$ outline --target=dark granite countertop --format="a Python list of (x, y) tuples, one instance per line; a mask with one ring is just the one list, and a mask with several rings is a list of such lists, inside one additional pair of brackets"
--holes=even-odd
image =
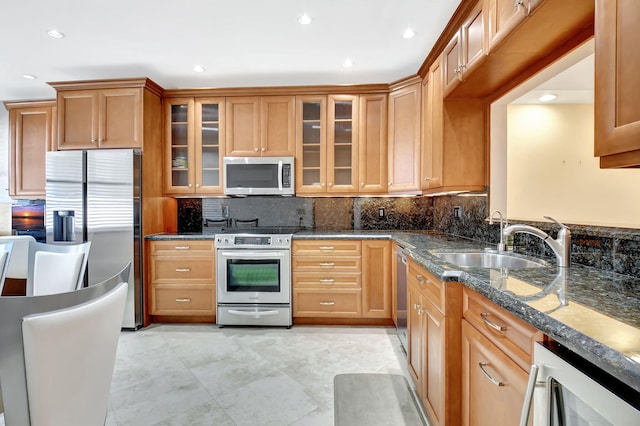
[[(408, 256), (444, 281), (457, 281), (486, 297), (636, 390), (640, 393), (640, 279), (575, 264), (569, 268), (558, 268), (554, 264), (541, 268), (504, 270), (483, 268), (462, 268), (439, 259), (433, 252), (438, 251), (472, 251), (486, 248), (489, 244), (437, 232), (383, 231), (356, 231), (305, 231), (294, 233), (294, 240), (311, 239), (391, 239), (406, 249)], [(157, 234), (145, 237), (149, 239), (214, 239), (214, 234)]]

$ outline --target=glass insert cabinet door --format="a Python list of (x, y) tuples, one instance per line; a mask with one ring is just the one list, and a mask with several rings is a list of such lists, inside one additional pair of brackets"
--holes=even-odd
[(219, 193), (223, 193), (222, 182), (222, 172), (224, 129), (224, 110), (225, 106), (223, 98), (209, 98), (207, 99), (196, 99), (195, 106), (195, 110), (196, 121), (195, 126), (196, 130), (195, 134), (196, 188), (196, 192)]
[(194, 102), (192, 98), (178, 98), (165, 100), (166, 126), (165, 136), (166, 140), (167, 153), (166, 157), (168, 162), (167, 166), (170, 172), (165, 174), (165, 191), (171, 193), (189, 193), (194, 191), (194, 172), (195, 174), (193, 159), (193, 134)]
[(296, 171), (296, 193), (317, 193), (326, 192), (326, 170), (327, 166), (326, 159), (326, 96), (298, 96), (296, 112), (297, 113), (298, 139), (296, 145), (297, 154)]
[(358, 160), (358, 120), (359, 100), (358, 96), (346, 95), (333, 95), (328, 97), (328, 121), (327, 156), (328, 192), (358, 192), (358, 172), (357, 168)]

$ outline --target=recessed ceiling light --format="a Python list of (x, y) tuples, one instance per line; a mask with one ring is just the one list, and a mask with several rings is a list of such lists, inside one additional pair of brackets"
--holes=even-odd
[(343, 67), (346, 68), (351, 68), (353, 65), (352, 59), (348, 58), (343, 62)]
[(309, 16), (305, 13), (298, 18), (298, 23), (302, 25), (306, 25), (310, 24), (312, 20), (310, 16)]
[(38, 78), (34, 75), (30, 74), (23, 74), (22, 77), (29, 80), (34, 80)]
[(56, 29), (52, 29), (47, 32), (47, 33), (50, 37), (55, 38), (64, 38), (65, 36), (65, 34), (61, 32)]
[(558, 97), (556, 95), (552, 94), (546, 94), (541, 96), (537, 99), (541, 102), (549, 102), (554, 100)]
[(199, 65), (195, 65), (193, 68), (193, 71), (200, 73), (204, 72), (206, 70), (203, 66)]
[(415, 32), (413, 29), (409, 28), (407, 28), (402, 34), (402, 38), (406, 39), (410, 39), (414, 37), (416, 33)]

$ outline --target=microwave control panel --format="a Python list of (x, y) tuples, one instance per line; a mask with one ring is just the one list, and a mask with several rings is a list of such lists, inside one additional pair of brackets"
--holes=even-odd
[(284, 164), (283, 167), (282, 173), (282, 177), (283, 187), (287, 188), (291, 188), (292, 185), (291, 180), (291, 165), (289, 164)]

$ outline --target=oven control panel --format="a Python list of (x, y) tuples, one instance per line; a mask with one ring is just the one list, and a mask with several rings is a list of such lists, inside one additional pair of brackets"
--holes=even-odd
[(225, 235), (216, 235), (216, 247), (219, 248), (291, 248), (291, 235), (264, 235), (242, 234), (225, 234)]

